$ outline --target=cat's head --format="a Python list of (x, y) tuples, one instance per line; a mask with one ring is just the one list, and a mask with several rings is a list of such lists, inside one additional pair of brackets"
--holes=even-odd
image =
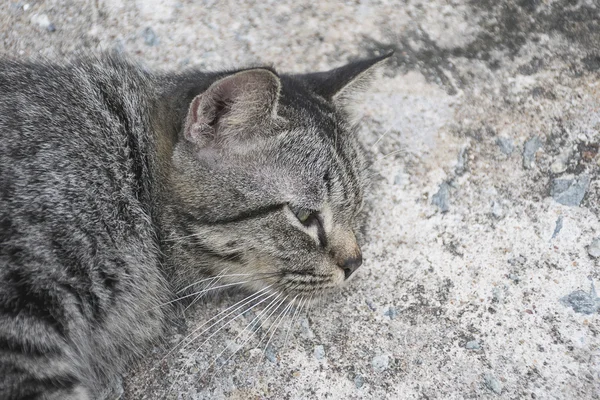
[(222, 76), (192, 100), (178, 143), (174, 150), (172, 176), (175, 221), (183, 235), (177, 239), (176, 258), (189, 270), (198, 269), (199, 276), (220, 276), (223, 283), (244, 281), (246, 287), (256, 290), (269, 286), (292, 297), (306, 295), (338, 286), (350, 278), (362, 262), (362, 254), (355, 237), (367, 182), (367, 165), (348, 111), (352, 96), (366, 81), (374, 66), (386, 59), (388, 55), (360, 61), (326, 72), (298, 75), (279, 75), (269, 68), (248, 69)]

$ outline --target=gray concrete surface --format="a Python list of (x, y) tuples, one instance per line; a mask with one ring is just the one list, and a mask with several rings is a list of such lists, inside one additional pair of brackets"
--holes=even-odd
[[(199, 348), (208, 335), (165, 356), (166, 348), (157, 348), (125, 381), (125, 397), (133, 399), (496, 399), (600, 399), (600, 302), (593, 284), (600, 285), (600, 155), (600, 3), (596, 0), (369, 1), (323, 2), (282, 1), (256, 2), (171, 0), (9, 1), (0, 4), (0, 52), (7, 57), (45, 57), (58, 60), (84, 50), (113, 49), (131, 54), (154, 68), (200, 67), (212, 69), (266, 62), (286, 71), (307, 71), (338, 66), (350, 59), (395, 49), (394, 59), (357, 108), (363, 124), (361, 135), (374, 160), (374, 187), (369, 196), (369, 216), (364, 247), (366, 262), (350, 286), (299, 316), (286, 344), (283, 339), (291, 318), (284, 320), (263, 356), (269, 334), (265, 326), (227, 362), (230, 352), (219, 355), (226, 346), (236, 347), (236, 338), (256, 314), (241, 316)], [(167, 341), (167, 351), (195, 327), (241, 298), (235, 294), (210, 300), (189, 312), (187, 323)]]

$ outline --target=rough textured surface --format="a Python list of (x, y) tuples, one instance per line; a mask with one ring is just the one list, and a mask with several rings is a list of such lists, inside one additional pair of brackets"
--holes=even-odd
[[(394, 49), (394, 59), (359, 107), (364, 143), (373, 154), (375, 185), (370, 197), (370, 211), (363, 250), (367, 261), (349, 287), (299, 315), (284, 346), (288, 317), (270, 343), (267, 324), (230, 359), (224, 347), (241, 345), (245, 327), (260, 311), (246, 313), (213, 336), (205, 334), (190, 347), (166, 354), (159, 348), (125, 381), (127, 399), (304, 398), (522, 398), (591, 399), (600, 396), (600, 322), (595, 289), (600, 277), (595, 239), (600, 235), (600, 6), (595, 0), (423, 1), (322, 2), (312, 5), (295, 1), (255, 2), (167, 0), (122, 2), (118, 0), (9, 2), (0, 5), (0, 51), (7, 57), (46, 57), (57, 60), (81, 50), (112, 49), (132, 54), (153, 68), (199, 67), (213, 69), (266, 62), (288, 71), (305, 71), (338, 66), (348, 59)], [(206, 302), (188, 314), (187, 332), (242, 298), (234, 295)], [(168, 340), (170, 348), (188, 334), (183, 331)]]

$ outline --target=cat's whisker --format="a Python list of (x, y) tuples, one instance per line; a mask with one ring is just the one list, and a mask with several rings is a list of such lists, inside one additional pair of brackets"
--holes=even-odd
[[(268, 349), (268, 347), (272, 340), (274, 335), (277, 331), (281, 323), (284, 319), (284, 318), (293, 305), (294, 300), (299, 296), (297, 294), (292, 301), (287, 304), (287, 305), (276, 319), (271, 326), (271, 328), (276, 321), (277, 323), (277, 324), (274, 329), (266, 343), (264, 351), (262, 352), (262, 356), (257, 365), (258, 366), (266, 355), (266, 353)], [(278, 320), (280, 321), (278, 323), (277, 320)], [(270, 327), (269, 330), (271, 329)]]
[(396, 154), (402, 153), (406, 153), (406, 149), (398, 149), (396, 150), (386, 154), (383, 156), (371, 162), (364, 168), (360, 171), (360, 174), (367, 172), (371, 175), (375, 174), (370, 170), (376, 165), (387, 158)]
[(291, 330), (294, 324), (294, 321), (299, 314), (303, 303), (305, 302), (305, 298), (301, 296), (301, 298), (296, 306), (293, 314), (291, 318), (290, 323), (288, 326), (284, 340), (284, 345), (283, 343), (282, 349), (284, 349), (287, 343), (289, 336)]
[(309, 301), (307, 305), (307, 310), (306, 308), (307, 315), (308, 317), (308, 314), (311, 310), (314, 304), (314, 302), (313, 301), (315, 292), (313, 290), (310, 295)]
[[(204, 340), (198, 348), (198, 350), (191, 355), (195, 355), (197, 351), (213, 337), (219, 332), (238, 318), (257, 306), (270, 298), (277, 293), (276, 292), (263, 299), (258, 303), (252, 306), (243, 312), (239, 314), (221, 326)], [(278, 294), (275, 298), (273, 298), (267, 307), (267, 309), (282, 295)], [(207, 331), (205, 330), (200, 334), (195, 337), (199, 337)]]
[[(160, 361), (157, 365), (161, 365), (169, 356), (175, 352), (178, 348), (187, 346), (195, 340), (200, 337), (209, 330), (220, 321), (246, 305), (251, 302), (271, 292), (263, 293), (257, 292), (237, 302), (233, 305), (222, 311), (218, 314), (202, 324), (191, 332), (186, 337), (181, 340), (175, 345), (162, 357)], [(213, 320), (233, 307), (237, 307), (229, 313), (223, 318), (216, 322), (198, 335), (194, 336), (197, 332)], [(249, 310), (254, 307), (251, 307), (240, 314), (242, 314)], [(265, 288), (263, 291), (267, 289)]]
[[(282, 273), (278, 271), (272, 272), (262, 272), (244, 273), (224, 274), (220, 274), (216, 276), (224, 278), (239, 277), (253, 277), (257, 279), (249, 280), (246, 282), (250, 282), (271, 277), (278, 276)], [(208, 277), (196, 282), (190, 284), (176, 291), (177, 294), (184, 292), (194, 286), (213, 279), (216, 277)]]
[(221, 275), (220, 275), (218, 276), (217, 276), (204, 288), (202, 290), (184, 309), (183, 312), (185, 312), (204, 296), (209, 290), (221, 280)]
[[(208, 337), (188, 356), (188, 360), (192, 360), (194, 357), (207, 342), (221, 330), (230, 324), (245, 313), (253, 309), (265, 301), (276, 295), (277, 295), (269, 304), (259, 315), (260, 316), (274, 304), (281, 295), (281, 293), (274, 292), (259, 302), (253, 305), (244, 311), (236, 316), (220, 327)], [(182, 374), (185, 367), (185, 364), (180, 370), (175, 378), (173, 383), (170, 388), (168, 393), (170, 393)], [(193, 341), (199, 337), (217, 323), (227, 316), (225, 316), (216, 322), (199, 334), (194, 337), (191, 341)], [(216, 359), (214, 359), (209, 366), (205, 371), (199, 378), (201, 378), (204, 374), (216, 361)]]
[[(254, 337), (255, 333), (258, 329), (256, 329), (248, 335), (248, 336), (226, 360), (224, 361), (223, 366), (227, 364), (229, 360), (233, 358), (246, 344), (248, 342)], [(243, 331), (238, 334), (234, 340), (234, 343), (247, 329), (247, 328), (251, 326), (254, 321), (254, 319)], [(287, 298), (287, 296), (283, 299), (282, 299), (276, 307), (276, 309), (279, 308), (282, 303), (284, 303)], [(224, 351), (227, 350), (228, 347), (222, 351), (217, 357), (217, 359), (221, 356)], [(269, 318), (267, 317), (268, 318), (264, 320), (266, 321)], [(261, 325), (262, 327), (262, 322)], [(217, 372), (216, 370), (215, 373)]]
[(172, 304), (186, 298), (192, 297), (206, 292), (223, 288), (228, 287), (240, 285), (247, 283), (252, 282), (252, 280), (248, 280), (246, 281), (238, 282), (226, 284), (206, 289), (183, 296), (177, 298), (168, 302), (163, 303), (155, 306), (145, 311), (146, 312)]
[[(269, 333), (279, 318), (279, 316), (277, 316), (269, 326), (269, 327), (266, 332), (262, 335), (256, 347), (259, 347), (262, 342), (262, 341)], [(284, 302), (280, 302), (273, 310), (269, 315), (266, 319), (265, 317), (264, 323), (265, 323), (270, 320), (272, 315), (276, 312), (283, 303)], [(256, 364), (256, 369), (259, 366), (266, 351), (266, 347), (265, 350), (261, 352), (259, 359)], [(287, 299), (287, 295), (283, 300)], [(261, 326), (262, 328), (262, 323)]]
[(375, 148), (378, 143), (393, 129), (393, 126), (391, 126), (382, 134), (381, 134), (374, 144), (371, 147), (371, 151)]
[(367, 166), (364, 170), (367, 170), (371, 168), (376, 165), (376, 164), (393, 155), (401, 153), (405, 153), (407, 151), (404, 149), (397, 149), (397, 150), (390, 152), (381, 157), (377, 159)]
[[(264, 323), (264, 322), (268, 320), (273, 313), (285, 300), (287, 296), (279, 301), (277, 300), (283, 293), (279, 293), (269, 304), (266, 308), (257, 315), (236, 337), (233, 341), (234, 342), (249, 328), (254, 325), (255, 325), (255, 321), (260, 320), (261, 317), (267, 312), (276, 304), (272, 312), (264, 319), (256, 330), (260, 329)], [(230, 346), (226, 346), (211, 362), (199, 378), (201, 378), (216, 362), (219, 358)], [(248, 339), (243, 342), (241, 346), (245, 345), (245, 343), (253, 337), (253, 333), (251, 333)]]
[[(205, 322), (195, 329), (183, 339), (164, 356), (163, 360), (167, 358), (171, 354), (179, 347), (183, 345), (184, 348), (196, 339), (201, 336), (217, 324), (249, 303), (266, 295), (272, 292), (266, 291), (273, 285), (270, 285), (257, 292), (248, 296), (222, 311)], [(225, 313), (226, 314), (203, 331), (190, 340), (189, 339), (205, 326), (220, 316)], [(241, 315), (254, 307), (254, 306), (239, 314)], [(269, 298), (269, 297), (263, 300), (263, 301)], [(187, 341), (184, 345), (183, 343)]]
[(185, 291), (190, 288), (203, 283), (214, 279), (217, 278), (235, 277), (242, 276), (251, 276), (255, 274), (247, 274), (236, 273), (234, 274), (220, 274), (216, 276), (203, 279), (190, 284), (176, 291), (177, 294)]

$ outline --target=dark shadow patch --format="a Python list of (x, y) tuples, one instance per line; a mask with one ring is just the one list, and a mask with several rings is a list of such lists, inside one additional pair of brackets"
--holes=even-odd
[(600, 70), (600, 57), (599, 53), (594, 55), (589, 55), (586, 57), (582, 59), (582, 63), (587, 70), (590, 71), (595, 71)]
[[(470, 5), (473, 17), (479, 17), (481, 31), (472, 42), (464, 46), (447, 49), (440, 48), (421, 27), (409, 29), (399, 36), (391, 35), (388, 42), (382, 42), (370, 37), (363, 37), (363, 46), (369, 56), (382, 55), (394, 49), (395, 53), (388, 64), (393, 74), (398, 72), (405, 73), (411, 70), (419, 70), (429, 82), (438, 84), (450, 94), (454, 94), (467, 83), (469, 77), (458, 73), (450, 58), (461, 58), (484, 61), (491, 71), (499, 69), (505, 59), (513, 60), (527, 42), (539, 43), (542, 35), (561, 35), (573, 45), (561, 48), (562, 57), (567, 57), (579, 48), (595, 48), (600, 41), (600, 11), (590, 6), (581, 5), (576, 1), (553, 2), (550, 6), (539, 0), (496, 1), (492, 0), (471, 0)], [(543, 59), (533, 57), (531, 61), (519, 67), (518, 72), (525, 75), (532, 75), (545, 67)], [(593, 54), (581, 59), (581, 63), (588, 72), (600, 69), (600, 56)], [(581, 68), (575, 60), (572, 67), (576, 70)]]
[[(419, 29), (415, 29), (410, 31), (406, 34), (393, 40), (393, 44), (381, 42), (375, 39), (368, 37), (363, 37), (363, 45), (369, 57), (376, 56), (394, 51), (393, 55), (390, 59), (387, 64), (390, 69), (404, 74), (412, 70), (417, 70), (421, 72), (428, 82), (437, 84), (444, 88), (448, 94), (453, 95), (457, 93), (457, 89), (445, 71), (458, 75), (457, 71), (449, 60), (450, 55), (447, 50), (442, 49), (431, 39), (427, 33)], [(418, 47), (413, 46), (411, 43), (418, 43)]]

